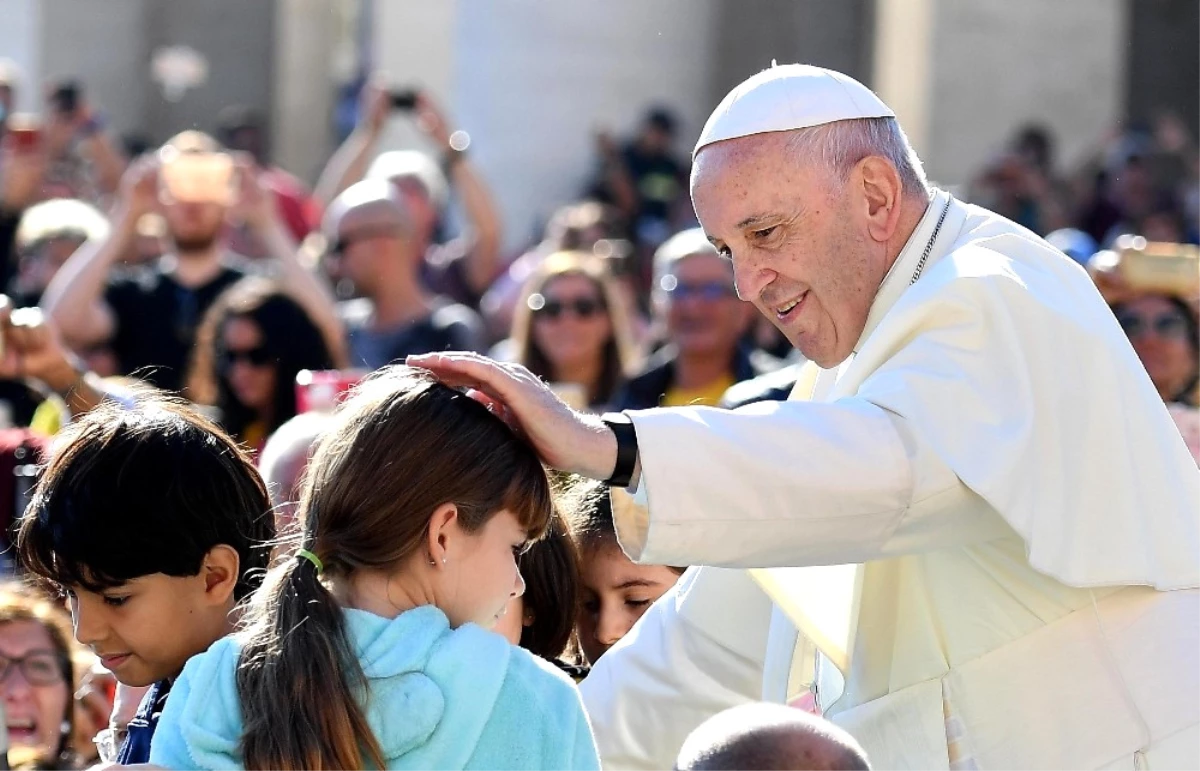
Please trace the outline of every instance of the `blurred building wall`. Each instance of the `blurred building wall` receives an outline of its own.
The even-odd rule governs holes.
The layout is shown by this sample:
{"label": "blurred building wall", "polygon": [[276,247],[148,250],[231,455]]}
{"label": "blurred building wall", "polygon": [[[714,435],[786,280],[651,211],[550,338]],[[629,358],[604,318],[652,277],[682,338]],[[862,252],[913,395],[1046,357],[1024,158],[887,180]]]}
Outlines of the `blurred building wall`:
{"label": "blurred building wall", "polygon": [[[138,132],[158,141],[189,127],[212,131],[220,108],[237,103],[258,107],[270,116],[274,74],[273,64],[275,0],[205,0],[201,2],[163,2],[155,0],[0,0],[0,56],[15,59],[23,71],[23,103],[29,110],[42,111],[41,96],[46,81],[72,77],[82,82],[91,102],[103,110],[116,134]],[[190,46],[204,56],[209,70],[206,83],[185,93],[178,102],[169,102],[151,76],[151,60],[157,48],[176,45]]]}
{"label": "blurred building wall", "polygon": [[77,0],[40,0],[43,22],[42,77],[46,80],[73,78],[83,83],[87,100],[100,107],[108,118],[111,129],[118,134],[145,130],[148,101],[153,95],[148,84],[149,60],[151,49],[148,21],[149,0],[107,0],[101,4]]}
{"label": "blurred building wall", "polygon": [[751,74],[769,66],[773,58],[781,63],[800,62],[839,70],[865,83],[871,82],[873,55],[874,0],[841,0],[836,3],[788,0],[754,0],[754,2],[722,2],[717,5],[717,20],[710,43],[713,56],[709,98],[713,107],[735,86]]}
{"label": "blurred building wall", "polygon": [[[204,0],[200,2],[164,2],[152,0],[147,7],[147,37],[153,49],[165,45],[186,45],[205,55],[208,63],[208,79],[202,86],[188,92],[177,102],[168,101],[155,86],[147,100],[146,125],[153,137],[163,138],[185,129],[215,130],[217,114],[223,107],[233,104],[254,106],[270,117],[274,70],[273,61],[275,0]],[[58,0],[72,4],[81,0]]]}
{"label": "blurred building wall", "polygon": [[[23,72],[22,106],[37,109],[45,78],[77,75],[120,133],[139,129],[157,141],[187,127],[213,128],[218,109],[232,103],[251,104],[268,115],[278,162],[311,182],[333,150],[334,88],[351,77],[361,60],[385,70],[395,85],[425,85],[442,101],[453,123],[474,135],[472,153],[502,206],[510,247],[526,242],[554,207],[580,194],[593,170],[595,130],[628,136],[648,106],[665,103],[681,116],[678,153],[685,158],[707,114],[730,86],[775,60],[812,62],[846,71],[877,89],[896,110],[936,181],[963,184],[1024,122],[1042,122],[1055,132],[1062,162],[1069,166],[1125,117],[1148,119],[1162,107],[1174,108],[1197,131],[1200,69],[1200,5],[1194,0],[553,0],[208,0],[0,0],[0,56],[14,59]],[[207,57],[209,81],[172,104],[150,78],[150,58],[160,46],[188,44]],[[396,115],[382,146],[426,146],[405,115]],[[347,51],[344,10],[354,8],[365,33],[349,40],[363,51]]]}
{"label": "blurred building wall", "polygon": [[24,112],[37,112],[40,108],[39,86],[41,75],[42,14],[38,0],[0,0],[0,59],[8,59],[18,70],[17,110]]}
{"label": "blurred building wall", "polygon": [[315,180],[326,161],[333,144],[333,112],[335,104],[335,81],[333,67],[340,35],[345,32],[344,25],[351,20],[345,13],[345,4],[323,0],[277,0],[274,24],[274,86],[270,104],[272,121],[271,152],[273,162],[306,180]]}
{"label": "blurred building wall", "polygon": [[1148,123],[1164,110],[1175,112],[1190,129],[1194,139],[1200,132],[1200,3],[1195,0],[1137,0],[1128,4],[1128,70],[1123,85],[1126,112],[1129,120]]}
{"label": "blurred building wall", "polygon": [[[990,156],[997,152],[1021,125],[1033,122],[1050,127],[1057,141],[1060,161],[1070,165],[1096,146],[1122,118],[1126,31],[1125,0],[954,0],[918,0],[927,11],[923,19],[927,29],[903,29],[902,36],[910,41],[924,37],[928,42],[911,47],[892,45],[887,56],[875,58],[875,71],[912,67],[913,57],[929,57],[921,75],[924,81],[923,105],[913,114],[896,107],[902,123],[912,123],[911,138],[931,178],[945,184],[964,184]],[[879,5],[902,11],[894,14],[883,8],[876,18],[900,25],[912,23],[913,0],[879,0]],[[879,89],[886,101],[892,99],[887,88]],[[906,94],[901,101],[906,107],[914,95]]]}
{"label": "blurred building wall", "polygon": [[[603,130],[620,137],[633,130],[647,107],[663,103],[677,112],[681,120],[679,148],[682,156],[698,134],[708,109],[708,53],[714,0],[617,0],[606,3],[458,0],[437,4],[385,2],[376,4],[375,60],[394,82],[427,87],[439,98],[455,126],[467,130],[474,139],[470,152],[495,194],[504,216],[507,243],[511,248],[530,241],[555,207],[580,196],[594,166],[596,132]],[[395,146],[428,147],[403,116],[397,116],[388,139]]]}

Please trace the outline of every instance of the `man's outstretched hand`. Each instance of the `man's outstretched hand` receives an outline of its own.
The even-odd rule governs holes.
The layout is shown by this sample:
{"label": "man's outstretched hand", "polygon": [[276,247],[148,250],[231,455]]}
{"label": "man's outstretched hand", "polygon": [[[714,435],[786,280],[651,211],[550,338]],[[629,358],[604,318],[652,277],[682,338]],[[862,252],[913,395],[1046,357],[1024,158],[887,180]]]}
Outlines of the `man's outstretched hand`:
{"label": "man's outstretched hand", "polygon": [[427,369],[446,385],[471,389],[470,395],[506,421],[530,442],[547,466],[599,480],[607,479],[614,470],[617,454],[617,439],[599,418],[574,411],[556,396],[547,385],[523,366],[497,362],[477,354],[451,352],[407,357],[406,363],[410,366]]}

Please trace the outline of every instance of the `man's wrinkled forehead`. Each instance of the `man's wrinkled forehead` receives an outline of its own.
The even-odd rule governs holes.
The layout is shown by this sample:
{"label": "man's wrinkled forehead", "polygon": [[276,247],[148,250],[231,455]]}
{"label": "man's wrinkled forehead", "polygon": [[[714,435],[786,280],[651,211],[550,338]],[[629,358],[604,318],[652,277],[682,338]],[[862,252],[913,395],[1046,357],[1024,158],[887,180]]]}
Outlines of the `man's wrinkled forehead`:
{"label": "man's wrinkled forehead", "polygon": [[692,166],[691,183],[693,196],[699,187],[719,176],[734,175],[755,175],[768,168],[776,168],[791,161],[789,146],[796,132],[771,132],[715,142],[700,149]]}
{"label": "man's wrinkled forehead", "polygon": [[[791,132],[777,132],[723,141],[701,148],[692,170],[691,191],[695,212],[711,241],[722,236],[713,230],[739,229],[782,209],[792,211],[803,204],[810,194],[823,189],[811,166],[796,162],[790,148]],[[714,214],[719,208],[721,222],[713,221]]]}

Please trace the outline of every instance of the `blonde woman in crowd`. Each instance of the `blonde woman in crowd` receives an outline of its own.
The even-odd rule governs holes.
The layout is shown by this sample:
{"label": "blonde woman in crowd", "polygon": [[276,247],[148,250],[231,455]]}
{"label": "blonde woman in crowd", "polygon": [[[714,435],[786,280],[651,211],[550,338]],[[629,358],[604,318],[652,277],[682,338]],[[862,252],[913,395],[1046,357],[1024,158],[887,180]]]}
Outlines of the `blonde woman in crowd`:
{"label": "blonde woman in crowd", "polygon": [[584,252],[559,252],[549,256],[527,282],[513,322],[512,346],[515,360],[572,398],[576,407],[599,411],[611,402],[617,390],[623,383],[635,360],[631,312],[622,299],[611,276],[600,259]]}

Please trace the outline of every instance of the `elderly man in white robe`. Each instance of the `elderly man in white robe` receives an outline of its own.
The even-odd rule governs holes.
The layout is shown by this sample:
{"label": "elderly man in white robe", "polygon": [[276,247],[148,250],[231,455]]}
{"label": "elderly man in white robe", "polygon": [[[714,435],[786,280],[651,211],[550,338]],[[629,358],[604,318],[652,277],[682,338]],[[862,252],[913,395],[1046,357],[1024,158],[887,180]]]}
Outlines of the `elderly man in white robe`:
{"label": "elderly man in white robe", "polygon": [[[595,669],[582,688],[606,767],[665,767],[689,730],[720,709],[755,698],[786,702],[809,692],[824,715],[856,736],[878,768],[1075,768],[1196,767],[1200,752],[1200,473],[1134,352],[1084,270],[1033,233],[927,185],[918,160],[889,108],[864,86],[838,72],[790,64],[765,71],[736,87],[710,116],[697,145],[691,185],[696,213],[711,241],[733,264],[737,288],[812,362],[787,402],[753,405],[729,412],[703,408],[656,409],[594,418],[574,413],[527,371],[471,355],[443,354],[409,360],[474,393],[524,431],[548,464],[612,484],[620,542],[632,558],[649,563],[715,566],[691,571]],[[633,488],[637,503],[616,500],[618,487]]]}

